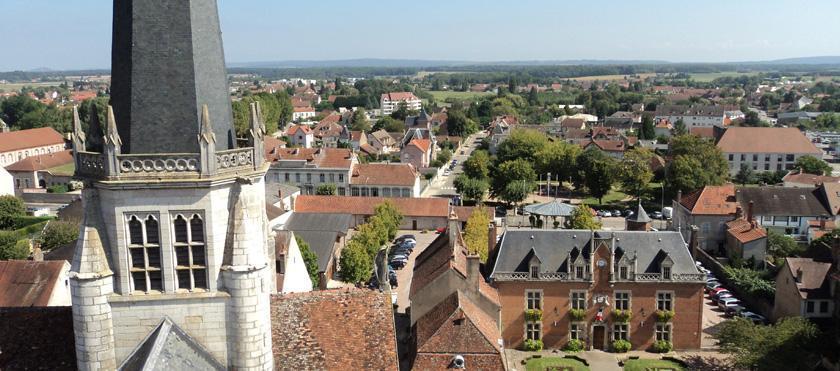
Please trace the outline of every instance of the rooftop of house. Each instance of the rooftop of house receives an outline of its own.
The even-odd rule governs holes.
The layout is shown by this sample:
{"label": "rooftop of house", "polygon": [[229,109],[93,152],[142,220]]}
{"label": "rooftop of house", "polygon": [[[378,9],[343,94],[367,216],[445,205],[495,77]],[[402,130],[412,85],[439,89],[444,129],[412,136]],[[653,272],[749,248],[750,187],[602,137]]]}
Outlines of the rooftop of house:
{"label": "rooftop of house", "polygon": [[428,152],[430,147],[431,147],[431,141],[427,139],[412,139],[406,147],[415,147],[423,152]]}
{"label": "rooftop of house", "polygon": [[30,172],[55,169],[56,175],[73,175],[74,161],[71,150],[62,151],[40,155],[30,156],[26,158],[7,166],[5,169],[10,172]]}
{"label": "rooftop of house", "polygon": [[350,185],[367,185],[396,186],[413,187],[418,179],[418,173],[412,165],[408,164],[380,164],[359,164],[354,166],[350,180]]}
{"label": "rooftop of house", "polygon": [[690,106],[682,105],[658,105],[656,111],[656,116],[705,116],[724,117],[725,107],[721,106],[714,106],[694,105]]}
{"label": "rooftop of house", "polygon": [[419,98],[415,96],[412,92],[392,92],[388,93],[383,93],[381,96],[382,100],[396,101],[400,101],[419,100]]}
{"label": "rooftop of house", "polygon": [[[473,213],[479,209],[478,207],[470,206],[454,206],[452,209],[455,214],[460,222],[466,222]],[[493,208],[485,207],[484,210],[486,214],[491,221],[494,219],[495,215]]]}
{"label": "rooftop of house", "polygon": [[566,128],[577,128],[579,129],[584,127],[586,123],[584,119],[580,118],[565,118],[565,119],[561,121],[560,126]]}
{"label": "rooftop of house", "polygon": [[821,193],[818,189],[773,187],[767,186],[763,187],[737,187],[736,198],[739,204],[747,206],[750,202],[754,202],[754,214],[764,216],[831,216],[831,212],[821,198]]}
{"label": "rooftop of house", "polygon": [[333,113],[328,115],[322,119],[319,123],[319,125],[324,124],[337,124],[341,121],[342,115]]}
{"label": "rooftop of house", "polygon": [[386,201],[391,202],[402,215],[409,217],[447,217],[449,213],[449,200],[442,198],[402,198],[368,197],[301,195],[295,201],[295,212],[304,213],[336,213],[356,215],[373,215],[376,206]]}
{"label": "rooftop of house", "polygon": [[829,209],[832,215],[836,215],[840,214],[840,183],[835,183],[824,183],[820,185],[819,190]]}
{"label": "rooftop of house", "polygon": [[298,112],[302,113],[311,112],[315,112],[315,109],[309,106],[303,106],[305,107],[298,106],[296,107],[294,107],[294,112],[298,113]]}
{"label": "rooftop of house", "polygon": [[789,183],[806,184],[811,185],[816,187],[817,186],[824,183],[840,183],[840,177],[827,176],[821,175],[809,174],[804,172],[800,170],[793,170],[783,177],[783,182]]}
{"label": "rooftop of house", "polygon": [[[61,275],[67,263],[63,261],[0,261],[0,307],[20,307],[47,306],[55,288],[57,281],[61,279]],[[65,268],[69,269],[69,265]]]}
{"label": "rooftop of house", "polygon": [[529,272],[529,262],[535,253],[540,260],[540,272],[572,272],[572,263],[581,256],[585,259],[590,259],[594,248],[603,243],[614,252],[616,261],[623,256],[636,260],[637,273],[660,273],[662,261],[669,257],[673,262],[672,274],[698,274],[697,269],[681,234],[675,231],[656,232],[632,231],[547,230],[535,229],[518,229],[505,232],[497,249],[498,253],[491,277],[501,272]]}
{"label": "rooftop of house", "polygon": [[714,138],[714,127],[693,127],[689,129],[689,133],[698,137],[703,138]]}
{"label": "rooftop of house", "polygon": [[[341,148],[282,148],[276,150],[272,158],[275,167],[300,167],[294,162],[304,162],[309,165],[319,168],[350,169],[352,165],[352,150]],[[289,161],[288,165],[284,164]]]}
{"label": "rooftop of house", "polygon": [[593,146],[603,151],[610,152],[625,152],[626,148],[624,141],[618,140],[591,140],[591,139],[581,143],[581,146],[585,149],[590,148],[588,147]]}
{"label": "rooftop of house", "polygon": [[293,125],[286,130],[287,135],[294,135],[296,132],[301,131],[305,134],[312,134],[313,132],[312,128],[311,128],[307,125]]}
{"label": "rooftop of house", "polygon": [[64,145],[64,137],[54,129],[50,127],[43,128],[38,128],[0,133],[0,153],[2,153],[54,145]]}
{"label": "rooftop of house", "polygon": [[758,240],[762,238],[766,238],[767,234],[766,230],[753,220],[754,221],[749,221],[743,218],[738,218],[726,223],[727,233],[735,238],[741,243],[746,243]]}
{"label": "rooftop of house", "polygon": [[735,186],[732,184],[727,184],[720,186],[708,186],[683,196],[679,201],[680,205],[684,207],[693,215],[734,215],[738,206],[735,194]]}
{"label": "rooftop of house", "polygon": [[283,200],[282,199],[296,194],[300,194],[301,188],[291,185],[282,183],[270,182],[266,182],[265,190],[266,194],[266,202],[272,204],[276,204]]}
{"label": "rooftop of house", "polygon": [[0,308],[0,360],[0,369],[7,370],[75,370],[77,366],[76,357],[72,310],[68,307],[36,307]]}
{"label": "rooftop of house", "polygon": [[810,154],[821,156],[822,152],[813,145],[798,128],[767,127],[731,127],[726,130],[716,145],[725,153],[752,153],[759,154],[766,153],[789,154]]}
{"label": "rooftop of house", "polygon": [[275,364],[291,370],[360,370],[364,369],[381,370],[398,370],[398,362],[394,319],[390,297],[377,291],[362,289],[316,291],[273,296],[271,300],[271,317],[273,352]]}
{"label": "rooftop of house", "polygon": [[828,262],[822,262],[807,258],[785,258],[785,268],[795,279],[800,271],[802,275],[801,281],[796,283],[801,299],[825,299],[830,298],[828,274],[830,274],[832,264]]}

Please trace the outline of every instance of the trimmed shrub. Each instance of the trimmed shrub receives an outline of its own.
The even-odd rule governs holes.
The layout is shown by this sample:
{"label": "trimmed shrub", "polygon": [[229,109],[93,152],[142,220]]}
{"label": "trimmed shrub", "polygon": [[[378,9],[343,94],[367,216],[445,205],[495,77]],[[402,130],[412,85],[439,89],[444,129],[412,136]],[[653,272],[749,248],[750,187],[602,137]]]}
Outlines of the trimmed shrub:
{"label": "trimmed shrub", "polygon": [[541,321],[542,319],[542,311],[538,309],[527,309],[525,312],[525,317],[526,321],[534,321],[532,322]]}
{"label": "trimmed shrub", "polygon": [[659,340],[659,341],[654,342],[652,348],[654,352],[661,353],[666,353],[670,352],[673,348],[672,342],[663,340]]}
{"label": "trimmed shrub", "polygon": [[673,318],[675,316],[675,312],[673,310],[665,311],[661,310],[657,310],[656,312],[657,322],[670,322]]}
{"label": "trimmed shrub", "polygon": [[632,317],[632,311],[630,310],[615,310],[611,313],[613,313],[613,318],[614,318],[616,322],[623,323],[628,323],[629,321]]}
{"label": "trimmed shrub", "polygon": [[620,339],[612,342],[612,348],[614,352],[619,353],[625,353],[629,351],[631,349],[632,345],[629,341]]}
{"label": "trimmed shrub", "polygon": [[571,309],[569,312],[570,316],[573,321],[580,321],[584,319],[586,314],[585,310],[583,309]]}
{"label": "trimmed shrub", "polygon": [[523,346],[523,350],[528,351],[539,351],[543,349],[543,344],[542,340],[536,339],[538,340],[526,339]]}
{"label": "trimmed shrub", "polygon": [[569,352],[578,352],[583,350],[584,348],[584,344],[581,340],[577,339],[572,339],[567,343],[563,349],[564,351]]}

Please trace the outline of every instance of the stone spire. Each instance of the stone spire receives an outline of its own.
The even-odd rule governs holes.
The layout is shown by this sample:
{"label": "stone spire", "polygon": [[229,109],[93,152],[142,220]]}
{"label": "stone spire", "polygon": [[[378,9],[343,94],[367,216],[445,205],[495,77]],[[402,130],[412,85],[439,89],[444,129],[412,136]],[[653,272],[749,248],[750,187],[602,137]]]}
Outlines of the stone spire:
{"label": "stone spire", "polygon": [[216,0],[147,1],[143,0],[114,0],[111,100],[121,136],[125,142],[124,153],[199,153],[199,143],[194,140],[200,131],[202,106],[207,105],[214,123],[213,129],[219,140],[217,146],[220,151],[235,148],[235,136]]}
{"label": "stone spire", "polygon": [[93,152],[101,152],[103,144],[103,132],[98,113],[97,105],[91,103],[89,117],[89,125],[86,145],[87,145],[89,150]]}
{"label": "stone spire", "polygon": [[119,162],[116,156],[121,155],[122,141],[118,132],[117,126],[113,110],[111,106],[108,106],[107,111],[107,127],[104,139],[103,151],[105,155],[105,172],[110,176],[117,176],[119,172]]}
{"label": "stone spire", "polygon": [[250,119],[249,142],[249,146],[253,148],[254,164],[255,168],[260,168],[263,164],[265,155],[264,148],[264,138],[266,129],[265,128],[261,111],[260,102],[250,103]]}
{"label": "stone spire", "polygon": [[78,111],[78,107],[74,105],[73,110],[73,119],[72,117],[73,125],[73,148],[74,152],[79,151],[86,151],[86,136],[82,128],[81,122]]}
{"label": "stone spire", "polygon": [[256,270],[266,267],[267,261],[264,249],[266,231],[263,229],[264,225],[261,213],[264,213],[263,206],[253,203],[256,199],[243,189],[250,186],[240,184],[231,194],[231,199],[235,200],[229,217],[227,236],[224,251],[222,266],[223,270],[243,271]]}
{"label": "stone spire", "polygon": [[215,155],[216,149],[216,136],[212,129],[212,125],[209,114],[209,110],[207,105],[202,105],[201,128],[200,133],[198,136],[198,140],[200,148],[201,164],[201,171],[202,175],[211,175],[215,173],[217,168]]}

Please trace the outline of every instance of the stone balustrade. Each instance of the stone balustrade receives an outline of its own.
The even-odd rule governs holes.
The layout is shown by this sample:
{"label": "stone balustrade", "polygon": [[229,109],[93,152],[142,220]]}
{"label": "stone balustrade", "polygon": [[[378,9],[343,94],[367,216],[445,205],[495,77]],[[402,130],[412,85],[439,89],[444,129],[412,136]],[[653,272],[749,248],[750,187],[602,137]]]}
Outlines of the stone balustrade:
{"label": "stone balustrade", "polygon": [[[568,272],[541,272],[537,278],[532,278],[528,272],[495,272],[494,279],[498,281],[573,281],[582,282],[589,281],[593,278],[589,274],[583,279],[579,279],[571,278]],[[663,280],[661,273],[639,273],[632,276],[631,280],[622,280],[620,281],[639,282],[705,282],[705,274],[672,274],[670,280]]]}
{"label": "stone balustrade", "polygon": [[116,154],[116,169],[110,170],[105,166],[108,161],[105,154],[93,152],[76,152],[76,172],[78,176],[96,179],[130,180],[137,179],[159,179],[174,178],[181,179],[198,178],[210,175],[228,174],[255,170],[254,157],[254,149],[250,147],[215,152],[216,169],[214,174],[202,174],[201,155],[196,153],[172,154]]}

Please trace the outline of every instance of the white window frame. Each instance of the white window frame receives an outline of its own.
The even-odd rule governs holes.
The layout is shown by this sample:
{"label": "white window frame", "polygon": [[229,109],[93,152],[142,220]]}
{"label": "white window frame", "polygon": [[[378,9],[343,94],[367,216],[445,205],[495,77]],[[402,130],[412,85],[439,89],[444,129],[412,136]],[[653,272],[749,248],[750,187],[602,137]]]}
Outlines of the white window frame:
{"label": "white window frame", "polygon": [[[171,231],[172,247],[174,255],[175,277],[175,288],[179,291],[205,291],[209,290],[209,270],[208,243],[206,234],[207,230],[207,225],[206,220],[201,212],[197,211],[188,211],[186,212],[176,212],[171,215]],[[177,242],[177,235],[175,224],[181,217],[186,225],[187,242]],[[201,237],[202,241],[193,240],[192,223],[193,218],[197,218],[201,221],[202,227]],[[187,248],[187,253],[188,265],[178,265],[178,249],[183,249]],[[204,265],[197,265],[194,261],[194,254],[197,249],[204,249]],[[181,287],[179,273],[184,271],[188,272],[190,282],[185,287]],[[203,270],[204,286],[200,287],[196,285],[196,279],[197,275],[201,274]]]}
{"label": "white window frame", "polygon": [[672,342],[673,336],[673,328],[672,323],[668,322],[657,322],[655,325],[655,335],[654,339],[657,341],[665,340],[666,341]]}
{"label": "white window frame", "polygon": [[[675,296],[674,291],[656,291],[656,306],[657,310],[666,310],[675,311]],[[664,305],[660,305],[660,300],[663,300],[663,303],[669,302],[669,309],[663,309]],[[660,294],[668,294],[668,300],[660,299]]]}
{"label": "white window frame", "polygon": [[[587,310],[587,298],[588,294],[586,290],[571,290],[569,295],[570,301],[570,309],[582,309]],[[583,294],[582,299],[575,299],[576,294]],[[576,304],[582,302],[583,306],[582,308],[576,307]]]}
{"label": "white window frame", "polygon": [[534,322],[526,322],[525,327],[525,339],[542,340],[542,323],[538,321]]}
{"label": "white window frame", "polygon": [[[613,323],[612,334],[612,339],[613,341],[621,339],[622,340],[630,340],[630,323],[628,322],[626,323]],[[623,332],[624,336],[619,339],[616,335]],[[619,326],[625,328],[621,331],[618,330]]]}
{"label": "white window frame", "polygon": [[529,266],[529,279],[539,279],[540,267],[538,264],[533,264]]}
{"label": "white window frame", "polygon": [[[614,298],[613,296],[614,304],[614,308],[616,309],[627,310],[631,310],[632,306],[632,291],[628,290],[618,290],[614,291]],[[627,296],[627,300],[626,298],[627,303],[626,308],[619,308],[618,305],[619,301],[618,296],[620,294],[626,294]]]}
{"label": "white window frame", "polygon": [[[161,241],[161,225],[160,215],[155,212],[132,212],[124,214],[126,257],[125,262],[127,263],[128,277],[130,292],[135,293],[142,293],[146,294],[156,292],[165,292],[165,283],[163,257],[163,249]],[[141,230],[141,244],[133,244],[132,239],[131,222],[136,220],[140,224]],[[157,243],[150,243],[147,228],[147,224],[149,220],[154,220],[157,225]],[[133,262],[132,250],[142,250],[143,254],[143,268],[135,268]],[[135,281],[135,274],[144,273],[144,278],[146,290],[138,290]],[[149,257],[149,250],[156,249],[158,253],[158,267],[150,266]],[[152,282],[159,282],[159,289],[152,289]],[[152,274],[160,274],[159,281],[151,277]]]}
{"label": "white window frame", "polygon": [[[525,290],[525,309],[537,309],[542,310],[543,306],[543,290],[539,289],[533,290]],[[535,306],[532,305],[532,302],[538,304]]]}
{"label": "white window frame", "polygon": [[587,327],[585,322],[571,322],[569,325],[569,340],[575,340],[575,339],[583,341],[585,338],[586,331],[586,327]]}

